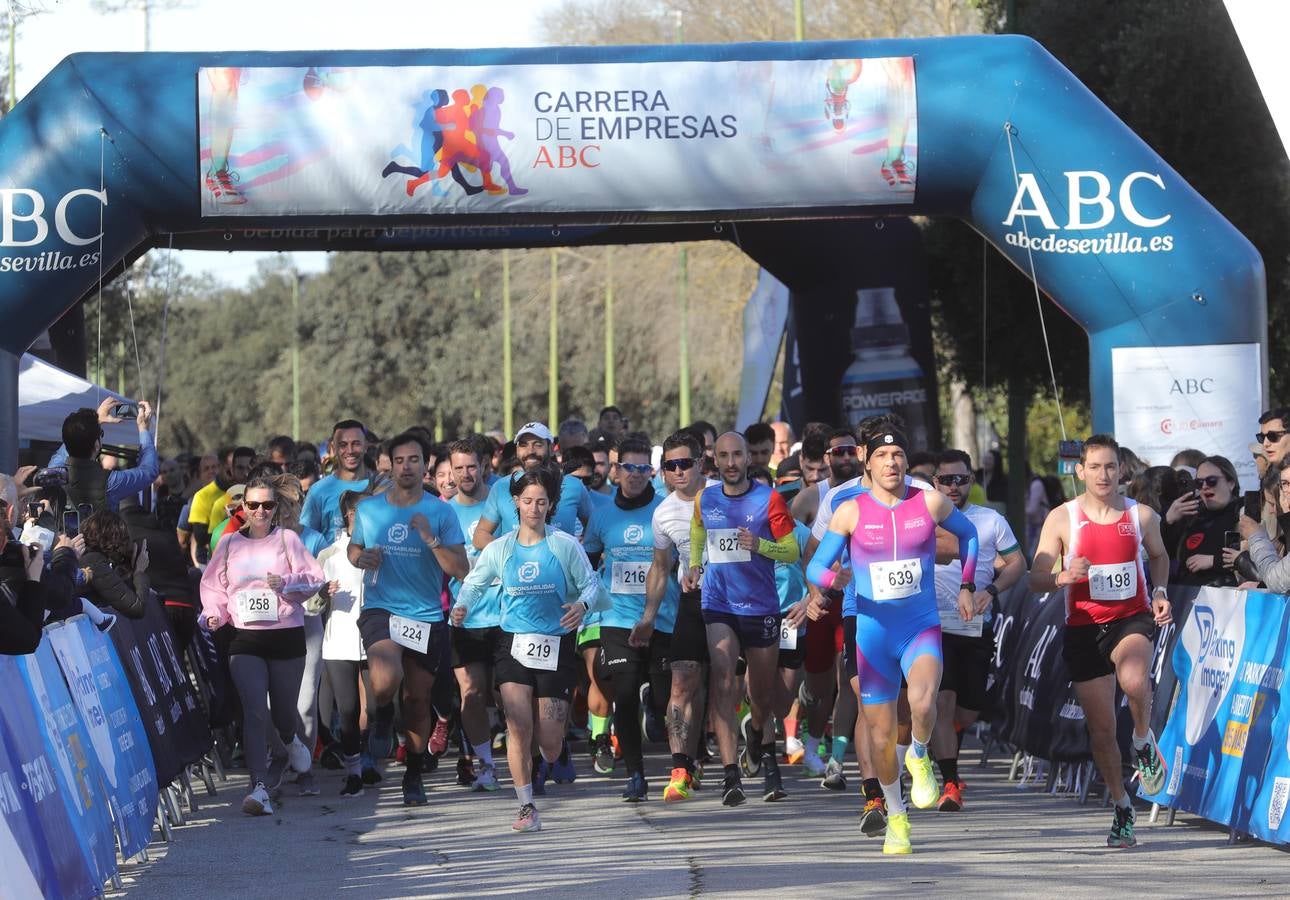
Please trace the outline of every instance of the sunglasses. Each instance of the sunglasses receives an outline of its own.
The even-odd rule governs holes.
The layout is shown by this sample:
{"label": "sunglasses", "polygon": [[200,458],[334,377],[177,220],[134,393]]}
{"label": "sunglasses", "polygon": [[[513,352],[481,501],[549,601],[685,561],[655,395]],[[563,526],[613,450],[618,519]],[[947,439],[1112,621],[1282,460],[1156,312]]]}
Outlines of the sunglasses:
{"label": "sunglasses", "polygon": [[1260,432],[1255,435],[1257,441],[1261,443],[1277,443],[1285,436],[1290,433],[1290,431],[1280,430],[1282,431],[1272,431]]}
{"label": "sunglasses", "polygon": [[1220,476],[1207,476],[1207,477],[1195,479],[1195,484],[1199,486],[1202,485],[1209,488],[1214,488],[1224,479]]}
{"label": "sunglasses", "polygon": [[692,458],[680,458],[682,459],[664,460],[661,465],[665,471],[676,472],[684,472],[694,467],[696,460]]}
{"label": "sunglasses", "polygon": [[831,448],[827,451],[829,455],[835,456],[852,457],[857,455],[858,448],[854,445],[841,445]]}
{"label": "sunglasses", "polygon": [[939,485],[946,486],[965,486],[971,482],[972,476],[964,474],[953,474],[949,475],[942,475],[936,476],[936,481]]}
{"label": "sunglasses", "polygon": [[248,501],[244,500],[243,502],[246,509],[251,511],[258,510],[262,508],[266,511],[271,511],[275,509],[277,502],[272,500],[268,501]]}
{"label": "sunglasses", "polygon": [[652,466],[645,464],[640,464],[620,463],[620,468],[628,474],[648,474],[652,472]]}

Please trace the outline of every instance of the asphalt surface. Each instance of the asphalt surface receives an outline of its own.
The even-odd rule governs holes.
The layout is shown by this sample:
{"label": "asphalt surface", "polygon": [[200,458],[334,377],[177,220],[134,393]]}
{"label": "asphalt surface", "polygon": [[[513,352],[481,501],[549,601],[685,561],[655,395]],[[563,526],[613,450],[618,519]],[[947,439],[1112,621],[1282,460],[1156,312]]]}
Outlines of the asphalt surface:
{"label": "asphalt surface", "polygon": [[619,801],[624,776],[594,776],[585,756],[578,756],[579,779],[572,785],[549,785],[547,797],[537,799],[544,830],[516,835],[509,827],[519,807],[507,780],[496,794],[474,794],[456,785],[452,758],[426,779],[430,805],[409,810],[401,805],[401,768],[392,765],[384,783],[356,799],[340,799],[340,773],[317,770],[321,796],[301,798],[289,783],[273,817],[250,818],[239,811],[246,786],[244,773],[233,772],[212,799],[199,789],[199,808],[168,844],[154,842],[149,863],[129,862],[122,871],[128,900],[151,898],[492,897],[540,894],[570,898],[839,896],[1079,897],[1123,891],[1125,895],[1171,897],[1290,896],[1290,853],[1257,843],[1229,844],[1225,830],[1186,814],[1167,827],[1163,813],[1155,826],[1139,811],[1137,849],[1112,851],[1104,846],[1111,810],[1007,780],[1007,759],[980,768],[978,752],[965,748],[961,775],[968,784],[962,812],[911,811],[913,857],[882,857],[881,838],[867,839],[857,829],[860,800],[850,761],[848,793],[830,793],[795,769],[784,768],[789,799],[772,805],[755,798],[736,810],[721,807],[714,785],[681,805],[661,803],[669,759],[662,751],[649,754],[650,800],[638,805]]}

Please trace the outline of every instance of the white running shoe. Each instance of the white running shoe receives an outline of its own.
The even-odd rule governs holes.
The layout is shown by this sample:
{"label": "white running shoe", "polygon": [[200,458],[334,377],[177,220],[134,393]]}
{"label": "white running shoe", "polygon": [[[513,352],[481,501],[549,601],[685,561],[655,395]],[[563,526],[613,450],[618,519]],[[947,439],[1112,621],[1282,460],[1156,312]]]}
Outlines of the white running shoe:
{"label": "white running shoe", "polygon": [[785,740],[785,758],[789,764],[796,764],[800,762],[805,752],[805,747],[802,741],[795,736],[788,736]]}
{"label": "white running shoe", "polygon": [[818,748],[812,748],[808,746],[805,750],[802,757],[801,762],[811,777],[821,777],[826,773],[827,767],[825,762],[818,756]]}
{"label": "white running shoe", "polygon": [[243,812],[248,815],[257,816],[272,815],[274,811],[267,791],[263,783],[257,783],[251,793],[244,798],[242,805]]}
{"label": "white running shoe", "polygon": [[493,792],[498,790],[499,786],[496,775],[496,768],[492,765],[483,765],[480,771],[476,776],[470,790],[476,792]]}
{"label": "white running shoe", "polygon": [[289,765],[296,773],[303,774],[310,771],[312,764],[312,755],[296,735],[287,749]]}

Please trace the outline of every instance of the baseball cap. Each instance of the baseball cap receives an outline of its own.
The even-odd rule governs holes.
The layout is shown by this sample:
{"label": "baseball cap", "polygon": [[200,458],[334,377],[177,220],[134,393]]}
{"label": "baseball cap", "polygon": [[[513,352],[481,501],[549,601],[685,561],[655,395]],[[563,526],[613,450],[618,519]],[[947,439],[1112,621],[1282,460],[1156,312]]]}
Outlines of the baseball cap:
{"label": "baseball cap", "polygon": [[523,425],[517,430],[514,441],[515,443],[519,443],[521,437],[526,434],[531,434],[549,443],[554,441],[554,437],[552,433],[546,425],[540,422],[530,422]]}
{"label": "baseball cap", "polygon": [[246,484],[235,484],[229,488],[226,492],[227,497],[231,500],[236,500],[240,499],[245,495],[246,489]]}

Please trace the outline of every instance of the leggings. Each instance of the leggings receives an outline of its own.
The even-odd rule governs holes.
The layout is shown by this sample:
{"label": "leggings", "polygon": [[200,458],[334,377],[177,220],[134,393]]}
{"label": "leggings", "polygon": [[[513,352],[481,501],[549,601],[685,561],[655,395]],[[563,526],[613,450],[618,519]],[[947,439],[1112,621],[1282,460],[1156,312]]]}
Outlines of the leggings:
{"label": "leggings", "polygon": [[370,679],[363,663],[359,661],[326,659],[324,663],[339,715],[340,733],[339,738],[344,755],[351,757],[360,753],[360,700],[358,690],[358,679],[361,673],[370,697]]}
{"label": "leggings", "polygon": [[324,633],[324,622],[321,616],[305,615],[304,620],[306,647],[306,654],[302,681],[296,705],[300,720],[300,726],[297,732],[306,748],[312,753],[315,747],[318,733],[318,695],[323,666],[321,652]]}
{"label": "leggings", "polygon": [[670,672],[649,673],[645,665],[616,668],[610,673],[613,691],[615,731],[628,774],[643,772],[643,741],[640,704],[640,687],[648,681],[651,685],[651,704],[656,714],[663,716],[671,692]]}
{"label": "leggings", "polygon": [[243,742],[244,754],[253,785],[267,782],[266,749],[268,745],[267,726],[271,708],[274,731],[288,744],[296,732],[298,718],[296,703],[300,690],[305,661],[304,656],[286,660],[273,660],[246,654],[233,654],[229,660],[229,669],[243,707]]}

